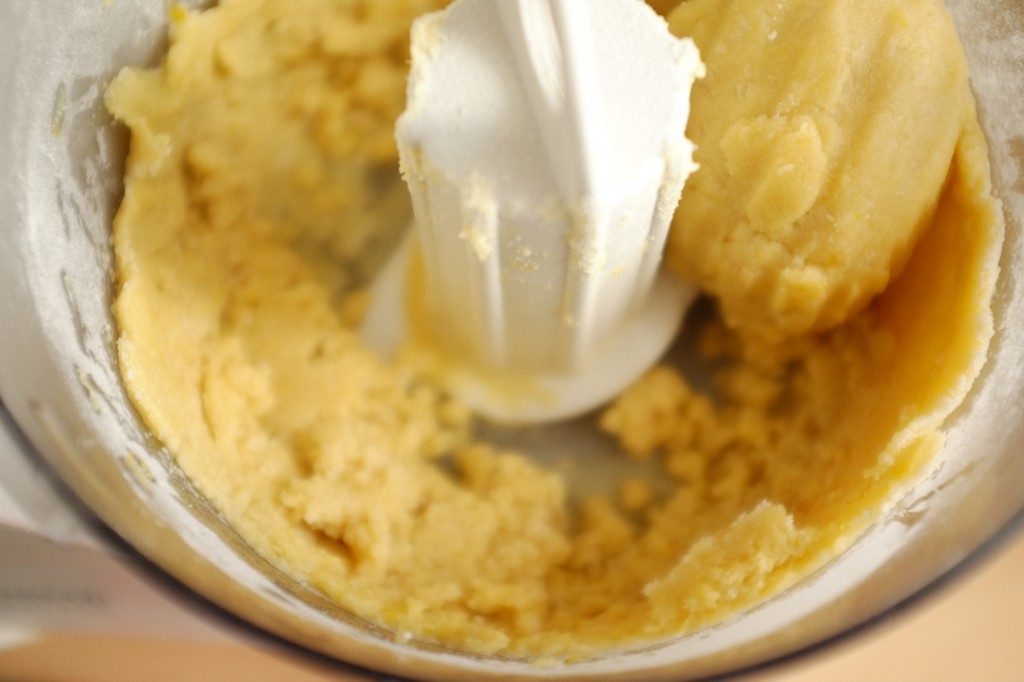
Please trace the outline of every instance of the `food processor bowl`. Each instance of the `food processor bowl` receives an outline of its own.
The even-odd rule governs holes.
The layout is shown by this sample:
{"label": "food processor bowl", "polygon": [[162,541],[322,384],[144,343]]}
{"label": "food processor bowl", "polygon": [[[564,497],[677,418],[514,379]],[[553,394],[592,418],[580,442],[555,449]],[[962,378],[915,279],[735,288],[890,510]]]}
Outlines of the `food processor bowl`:
{"label": "food processor bowl", "polygon": [[0,261],[0,398],[39,455],[93,512],[136,549],[189,588],[253,624],[303,647],[378,671],[426,680],[679,680],[736,670],[797,651],[857,626],[932,583],[987,544],[1024,506],[1024,306],[1021,234],[1024,223],[1024,126],[1018,107],[1024,99],[1024,2],[948,0],[971,63],[981,122],[989,141],[995,189],[1002,202],[1008,229],[995,301],[996,332],[983,373],[965,403],[949,420],[948,436],[936,466],[846,552],[800,583],[732,621],[669,642],[561,666],[540,666],[529,661],[480,656],[398,635],[346,612],[279,570],[253,551],[191,484],[168,452],[146,432],[120,384],[110,306],[113,289],[110,226],[119,202],[128,131],[111,119],[102,103],[105,86],[124,65],[155,65],[166,45],[165,4],[137,0],[0,3]]}

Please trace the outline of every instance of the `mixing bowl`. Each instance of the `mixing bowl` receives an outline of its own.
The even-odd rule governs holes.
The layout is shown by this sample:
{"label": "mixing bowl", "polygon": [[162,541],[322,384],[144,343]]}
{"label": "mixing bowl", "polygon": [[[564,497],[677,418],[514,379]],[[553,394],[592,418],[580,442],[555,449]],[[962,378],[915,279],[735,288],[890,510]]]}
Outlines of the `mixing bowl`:
{"label": "mixing bowl", "polygon": [[119,199],[128,134],[108,116],[101,99],[107,82],[125,65],[154,64],[165,47],[165,3],[138,0],[0,2],[0,233],[0,397],[30,442],[55,472],[101,519],[147,557],[189,587],[246,620],[301,646],[376,670],[421,680],[677,680],[734,670],[796,651],[856,626],[946,574],[995,535],[1024,506],[1024,304],[1021,232],[1024,227],[1024,123],[1018,109],[1024,98],[1024,2],[948,0],[971,63],[982,124],[990,142],[995,188],[1002,200],[1008,229],[995,301],[996,333],[983,374],[965,404],[953,416],[939,464],[844,554],[804,581],[732,622],[663,644],[569,665],[543,667],[524,661],[474,656],[426,642],[406,639],[346,612],[273,567],[250,548],[198,492],[140,422],[120,383],[114,351],[115,330],[109,309],[112,293],[110,227]]}

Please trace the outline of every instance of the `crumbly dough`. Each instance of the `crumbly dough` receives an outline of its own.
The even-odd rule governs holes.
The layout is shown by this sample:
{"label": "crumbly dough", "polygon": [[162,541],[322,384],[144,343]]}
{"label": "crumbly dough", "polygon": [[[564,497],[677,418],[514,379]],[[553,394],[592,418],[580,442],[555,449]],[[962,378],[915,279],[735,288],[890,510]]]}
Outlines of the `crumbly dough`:
{"label": "crumbly dough", "polygon": [[[674,28],[692,30],[709,63],[709,83],[730,93],[756,90],[750,124],[720,130],[765,158],[734,159],[735,178],[701,214],[735,222],[735,208],[760,198],[782,211],[759,187],[764,170],[790,152],[773,142],[831,130],[820,167],[793,164],[797,178],[820,171],[828,178],[803,204],[856,213],[833,167],[850,165],[868,152],[839,127],[876,130],[877,124],[807,113],[812,91],[850,64],[833,59],[863,38],[880,77],[861,83],[867,102],[919,113],[928,144],[952,137],[935,211],[906,264],[882,294],[835,330],[774,344],[715,323],[706,330],[703,353],[724,361],[713,400],[668,368],[656,368],[618,399],[599,419],[631,457],[658,458],[675,487],[666,498],[628,481],[615,499],[590,499],[571,513],[561,475],[473,439],[471,416],[435,386],[430,358],[413,348],[389,365],[364,348],[351,328],[361,261],[382,228],[406,220],[409,203],[398,181],[392,126],[403,105],[409,23],[444,0],[227,0],[202,14],[173,9],[170,51],[157,70],[125,70],[108,89],[107,106],[133,131],[123,201],[115,222],[118,350],[124,384],[144,420],[199,488],[259,553],[348,609],[395,631],[481,653],[539,656],[584,656],[675,635],[731,616],[792,584],[849,544],[893,499],[942,443],[942,421],[962,401],[981,366],[993,326],[989,307],[1003,227],[990,189],[985,147],[960,70],[945,67],[961,58],[938,2],[901,2],[885,22],[897,45],[919,38],[940,75],[917,75],[929,88],[904,90],[875,31],[832,23],[850,13],[851,2],[812,3],[827,8],[807,15],[798,3],[761,3],[786,20],[739,11],[751,3],[691,1],[673,17]],[[910,237],[843,230],[835,234],[875,291],[891,276],[866,264],[909,246]],[[742,44],[753,24],[767,32],[762,39],[805,50],[798,61],[765,49],[757,57],[715,55],[716,45]],[[762,116],[764,101],[784,102],[798,98],[809,128]],[[898,173],[869,179],[916,197],[922,183]],[[788,321],[864,305],[842,296]],[[790,263],[751,256],[767,277],[783,280]],[[917,135],[887,140],[897,157],[917,153]],[[693,95],[696,114],[719,95],[705,86]],[[722,271],[735,255],[712,250],[703,257]],[[787,181],[773,184],[787,198],[808,193]],[[943,108],[929,99],[944,88],[951,94]],[[706,159],[707,183],[717,180],[714,163]],[[869,105],[850,110],[879,121]],[[885,253],[870,259],[860,240]],[[768,68],[779,75],[750,81]],[[677,230],[676,247],[691,239]]]}
{"label": "crumbly dough", "polygon": [[898,272],[931,219],[970,106],[966,61],[949,14],[937,0],[834,0],[827,2],[744,0],[688,0],[671,15],[672,31],[692,37],[701,49],[708,76],[695,85],[688,134],[697,146],[696,160],[703,169],[687,183],[674,224],[667,258],[677,271],[715,296],[729,324],[775,338],[834,327],[865,306]]}

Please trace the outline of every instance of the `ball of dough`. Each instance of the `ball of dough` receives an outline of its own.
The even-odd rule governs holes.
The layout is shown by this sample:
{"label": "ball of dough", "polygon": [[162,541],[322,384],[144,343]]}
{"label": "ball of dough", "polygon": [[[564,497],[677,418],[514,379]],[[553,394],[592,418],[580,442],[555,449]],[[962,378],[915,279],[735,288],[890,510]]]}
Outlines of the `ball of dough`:
{"label": "ball of dough", "polygon": [[669,17],[673,33],[695,39],[707,68],[707,77],[694,86],[688,135],[696,144],[699,169],[686,184],[666,252],[670,266],[717,297],[729,325],[776,339],[836,326],[861,308],[897,274],[931,216],[945,180],[970,101],[966,61],[950,17],[939,0],[841,0],[827,3],[804,0],[687,0]]}

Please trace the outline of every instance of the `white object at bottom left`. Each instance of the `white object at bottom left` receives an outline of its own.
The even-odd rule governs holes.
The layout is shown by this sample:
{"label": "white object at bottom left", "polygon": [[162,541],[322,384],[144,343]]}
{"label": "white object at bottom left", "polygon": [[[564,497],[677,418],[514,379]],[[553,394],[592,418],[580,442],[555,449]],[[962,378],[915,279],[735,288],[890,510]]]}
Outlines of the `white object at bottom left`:
{"label": "white object at bottom left", "polygon": [[100,523],[63,489],[22,436],[7,411],[0,405],[0,598],[0,650],[20,646],[50,632],[76,632],[219,641],[243,641],[259,639],[202,604],[122,548]]}

